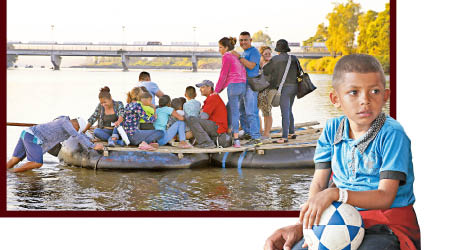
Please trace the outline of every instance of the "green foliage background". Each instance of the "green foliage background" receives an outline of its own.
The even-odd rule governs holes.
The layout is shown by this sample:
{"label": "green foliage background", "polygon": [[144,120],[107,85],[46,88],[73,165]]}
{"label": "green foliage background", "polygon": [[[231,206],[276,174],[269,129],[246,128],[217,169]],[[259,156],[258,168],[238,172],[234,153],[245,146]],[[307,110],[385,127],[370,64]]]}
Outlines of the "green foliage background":
{"label": "green foliage background", "polygon": [[349,0],[345,3],[335,4],[333,11],[326,16],[330,26],[326,27],[323,23],[318,26],[316,34],[303,42],[303,46],[311,46],[313,42],[325,42],[326,46],[332,57],[326,57],[319,59],[304,59],[300,60],[305,71],[319,72],[332,74],[335,65],[341,56],[354,53],[363,53],[375,56],[381,63],[386,73],[390,73],[390,3],[385,4],[385,10],[379,13],[372,10],[362,13],[360,4],[353,2],[353,0]]}

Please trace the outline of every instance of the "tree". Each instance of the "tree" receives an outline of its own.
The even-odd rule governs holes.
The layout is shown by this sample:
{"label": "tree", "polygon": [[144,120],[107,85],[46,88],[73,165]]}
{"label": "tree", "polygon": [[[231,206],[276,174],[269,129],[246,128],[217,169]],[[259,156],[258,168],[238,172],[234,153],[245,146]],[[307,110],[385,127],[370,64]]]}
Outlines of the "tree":
{"label": "tree", "polygon": [[375,56],[389,55],[390,51],[390,5],[386,3],[386,8],[384,11],[379,13],[375,21],[371,22],[367,30],[368,35],[369,33],[369,38],[367,41],[368,53]]}
{"label": "tree", "polygon": [[359,25],[358,30],[359,30],[358,43],[358,53],[366,53],[374,56],[378,58],[386,72],[390,72],[390,5],[391,4],[387,3],[384,11],[377,13],[373,11],[369,11],[365,14],[360,16],[358,21]]}
{"label": "tree", "polygon": [[[12,67],[16,61],[17,61],[18,57],[17,55],[7,55],[7,67]],[[10,49],[14,49],[14,46],[11,44],[7,44],[7,48],[8,50]]]}
{"label": "tree", "polygon": [[358,43],[358,53],[368,53],[368,48],[369,50],[368,44],[368,40],[369,40],[371,35],[373,35],[368,32],[369,25],[374,21],[375,21],[378,14],[377,12],[370,10],[368,12],[359,16],[358,23],[358,28],[359,34],[357,39]]}
{"label": "tree", "polygon": [[361,13],[360,11],[361,7],[359,3],[354,3],[353,0],[349,0],[347,3],[335,4],[333,11],[327,15],[327,19],[329,22],[328,31],[328,35],[326,41],[326,45],[329,51],[333,54],[341,54],[345,55],[350,54],[354,52],[355,32],[357,28],[358,24],[358,18]]}
{"label": "tree", "polygon": [[327,27],[323,24],[325,23],[322,23],[318,25],[317,30],[315,35],[304,41],[303,42],[303,46],[312,46],[314,42],[325,42],[327,35],[328,37],[328,32]]}
{"label": "tree", "polygon": [[252,41],[255,42],[261,42],[267,45],[270,45],[272,43],[271,39],[269,35],[263,33],[262,30],[259,31],[253,34]]}

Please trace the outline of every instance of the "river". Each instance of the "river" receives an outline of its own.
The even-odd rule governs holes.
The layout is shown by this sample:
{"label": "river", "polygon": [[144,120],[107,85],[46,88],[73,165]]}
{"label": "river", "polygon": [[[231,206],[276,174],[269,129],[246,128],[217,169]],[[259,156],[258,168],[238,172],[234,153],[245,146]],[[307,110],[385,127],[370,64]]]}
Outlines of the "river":
{"label": "river", "polygon": [[[7,210],[125,210],[130,211],[141,210],[298,210],[300,205],[306,200],[313,170],[296,170],[244,169],[240,171],[233,169],[210,168],[163,171],[97,171],[61,165],[56,157],[45,153],[43,168],[21,173],[7,173]],[[140,70],[131,70],[125,73],[118,69],[97,69],[63,68],[59,71],[42,68],[16,68],[7,70],[7,122],[45,123],[60,115],[89,117],[98,103],[98,90],[104,86],[109,86],[114,100],[126,101],[126,94],[136,83]],[[326,119],[343,114],[331,105],[328,96],[331,89],[331,75],[311,74],[312,80],[317,87],[316,91],[300,100],[296,99],[293,107],[295,122],[319,121],[322,128]],[[162,91],[173,98],[184,96],[185,86],[194,85],[206,78],[216,82],[219,76],[219,70],[193,72],[180,70],[149,70],[153,81],[157,83]],[[21,131],[21,127],[7,127],[7,157],[11,156]],[[279,108],[273,108],[274,126],[281,126],[281,116]],[[197,100],[203,102],[204,99],[197,90]],[[226,103],[226,90],[220,95]],[[383,109],[389,114],[389,102]]]}

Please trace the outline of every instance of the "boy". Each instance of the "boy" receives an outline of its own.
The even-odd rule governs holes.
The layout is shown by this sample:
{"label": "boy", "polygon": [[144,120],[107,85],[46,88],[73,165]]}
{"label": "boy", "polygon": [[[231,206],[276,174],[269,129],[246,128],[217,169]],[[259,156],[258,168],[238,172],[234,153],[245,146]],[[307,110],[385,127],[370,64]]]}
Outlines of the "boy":
{"label": "boy", "polygon": [[[83,118],[79,118],[70,120],[68,116],[60,116],[53,121],[48,123],[33,126],[22,131],[21,135],[13,153],[13,157],[7,162],[7,169],[11,169],[10,172],[21,172],[36,168],[40,168],[43,164],[43,154],[59,143],[66,140],[72,136],[78,139],[83,148],[88,149],[103,150],[103,144],[92,144],[87,137],[81,134],[88,123]],[[25,158],[26,155],[28,162],[17,168],[12,168]]]}
{"label": "boy", "polygon": [[[153,116],[155,112],[155,110],[152,106],[152,95],[148,92],[143,92],[139,94],[139,101],[137,101],[142,107],[143,109],[149,117]],[[139,129],[144,130],[153,130],[154,128],[153,124],[149,122],[148,124],[144,119],[141,118],[139,122]]]}
{"label": "boy", "polygon": [[[410,146],[410,141],[400,124],[392,118],[382,113],[382,108],[388,99],[390,92],[385,87],[385,77],[381,65],[373,56],[354,54],[342,57],[335,66],[332,83],[334,89],[330,95],[331,101],[336,108],[341,108],[345,116],[328,120],[321,136],[318,141],[314,159],[316,168],[310,188],[308,201],[301,206],[300,220],[298,224],[279,229],[267,239],[265,249],[302,249],[307,246],[302,239],[302,227],[311,228],[313,224],[317,224],[324,209],[334,201],[339,201],[353,205],[360,211],[366,229],[365,238],[358,249],[420,249],[420,232],[413,206],[415,200],[413,189],[414,176]],[[328,182],[331,172],[336,187],[328,187]]]}
{"label": "boy", "polygon": [[152,104],[155,105],[155,96],[157,96],[159,98],[163,96],[164,94],[159,88],[157,84],[156,83],[151,81],[151,78],[149,73],[145,71],[144,71],[139,74],[139,81],[137,85],[138,87],[142,87],[142,86],[146,88],[148,92],[152,95]]}
{"label": "boy", "polygon": [[[185,113],[183,109],[184,104],[183,97],[178,97],[180,98],[174,98],[171,103],[171,107],[181,116],[185,117],[186,119]],[[185,134],[186,140],[193,138],[192,132],[188,126],[186,124],[185,129]],[[173,124],[179,120],[173,116],[170,116],[168,121],[167,126],[168,128]]]}
{"label": "boy", "polygon": [[201,104],[199,101],[195,100],[196,95],[196,91],[194,87],[192,86],[187,86],[185,92],[185,97],[187,98],[187,102],[183,104],[183,109],[185,113],[186,118],[190,116],[197,117],[199,117],[201,108]]}

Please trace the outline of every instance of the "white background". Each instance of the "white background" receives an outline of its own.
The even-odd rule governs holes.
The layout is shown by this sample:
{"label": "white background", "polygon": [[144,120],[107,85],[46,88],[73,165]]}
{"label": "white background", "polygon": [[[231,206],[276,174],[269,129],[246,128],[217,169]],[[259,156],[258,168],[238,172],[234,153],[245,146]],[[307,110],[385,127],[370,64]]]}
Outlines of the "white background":
{"label": "white background", "polygon": [[[445,229],[449,223],[448,214],[448,190],[449,168],[448,131],[449,101],[448,60],[450,56],[447,48],[449,43],[447,22],[448,7],[435,5],[446,3],[442,1],[403,1],[397,3],[398,10],[397,17],[397,59],[398,71],[397,86],[398,90],[397,101],[397,118],[404,127],[412,142],[412,149],[416,180],[415,185],[416,202],[415,206],[422,232],[422,249],[442,249],[447,245]],[[215,218],[211,219],[197,218],[119,218],[115,219],[101,218],[66,218],[12,219],[0,219],[0,243],[3,249],[176,249],[262,249],[265,239],[277,228],[295,222],[295,218],[247,218],[243,219],[231,218]]]}

